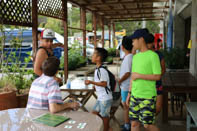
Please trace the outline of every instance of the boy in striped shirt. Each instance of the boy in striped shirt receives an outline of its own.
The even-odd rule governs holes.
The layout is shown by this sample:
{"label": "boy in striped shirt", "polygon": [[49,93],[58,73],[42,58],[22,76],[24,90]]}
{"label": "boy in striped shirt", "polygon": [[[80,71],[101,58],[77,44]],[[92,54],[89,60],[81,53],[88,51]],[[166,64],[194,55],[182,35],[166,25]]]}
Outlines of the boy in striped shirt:
{"label": "boy in striped shirt", "polygon": [[34,80],[32,84],[30,89],[28,101],[27,108],[41,109],[45,109],[50,111],[51,113],[55,113],[61,111],[65,109],[72,108],[78,108],[79,104],[77,102],[69,103],[63,103],[59,86],[57,82],[54,78],[58,71],[59,66],[60,62],[59,59],[53,56],[54,57],[49,57],[43,62],[42,67],[43,73],[41,76]]}

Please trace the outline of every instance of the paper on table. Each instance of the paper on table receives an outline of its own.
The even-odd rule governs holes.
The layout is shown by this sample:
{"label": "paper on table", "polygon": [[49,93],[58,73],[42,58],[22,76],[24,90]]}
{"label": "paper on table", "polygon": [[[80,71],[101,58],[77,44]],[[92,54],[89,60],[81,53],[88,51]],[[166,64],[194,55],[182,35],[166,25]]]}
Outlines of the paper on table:
{"label": "paper on table", "polygon": [[63,116],[56,115],[48,113],[44,114],[34,119],[33,120],[33,121],[44,124],[50,126],[55,127],[64,122],[70,119],[70,118]]}

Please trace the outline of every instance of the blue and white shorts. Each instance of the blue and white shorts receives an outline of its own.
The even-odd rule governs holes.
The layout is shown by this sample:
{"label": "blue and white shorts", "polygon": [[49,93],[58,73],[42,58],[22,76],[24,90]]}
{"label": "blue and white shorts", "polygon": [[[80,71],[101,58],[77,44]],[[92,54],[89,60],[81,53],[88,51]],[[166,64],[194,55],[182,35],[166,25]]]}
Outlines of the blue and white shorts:
{"label": "blue and white shorts", "polygon": [[97,100],[96,103],[93,108],[93,111],[98,112],[101,116],[102,117],[110,117],[110,111],[113,100],[111,99],[112,100],[101,101]]}

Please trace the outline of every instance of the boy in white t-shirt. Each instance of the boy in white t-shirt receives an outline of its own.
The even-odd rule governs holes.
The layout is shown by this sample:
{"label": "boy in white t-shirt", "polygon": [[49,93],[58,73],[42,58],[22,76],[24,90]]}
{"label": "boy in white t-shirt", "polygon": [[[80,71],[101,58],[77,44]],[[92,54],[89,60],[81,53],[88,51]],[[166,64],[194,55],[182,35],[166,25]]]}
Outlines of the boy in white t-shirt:
{"label": "boy in white t-shirt", "polygon": [[110,90],[109,77],[107,70],[103,68],[100,68],[107,57],[108,53],[104,48],[95,48],[95,50],[92,57],[92,62],[95,63],[96,63],[96,67],[97,67],[94,74],[94,81],[86,80],[85,83],[87,85],[92,84],[95,86],[96,92],[98,97],[95,105],[93,108],[93,114],[95,114],[101,117],[103,121],[104,125],[104,131],[108,131],[111,130],[109,126],[110,108],[111,110],[112,100],[112,93],[111,91],[107,91],[106,88],[109,88]]}
{"label": "boy in white t-shirt", "polygon": [[133,56],[131,52],[132,52],[133,44],[132,46],[132,41],[130,38],[129,40],[127,36],[124,36],[122,41],[122,45],[121,47],[125,54],[125,58],[124,56],[120,69],[119,82],[118,80],[121,90],[121,95],[122,101],[124,108],[124,121],[125,123],[123,127],[123,131],[129,131],[130,129],[129,112],[129,108],[126,104],[126,99],[128,94],[130,82],[131,70],[132,62],[132,58]]}

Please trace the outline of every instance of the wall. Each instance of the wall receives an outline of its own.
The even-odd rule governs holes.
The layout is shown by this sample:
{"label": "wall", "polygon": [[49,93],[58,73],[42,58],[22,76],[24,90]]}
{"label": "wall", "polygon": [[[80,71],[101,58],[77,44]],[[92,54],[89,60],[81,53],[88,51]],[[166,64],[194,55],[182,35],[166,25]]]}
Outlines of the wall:
{"label": "wall", "polygon": [[173,47],[175,47],[184,48],[185,38],[185,22],[183,18],[178,15],[175,15],[174,18],[174,30],[173,43]]}
{"label": "wall", "polygon": [[190,51],[190,71],[196,78],[197,76],[197,12],[196,14],[197,10],[197,0],[192,0],[192,8],[191,13],[192,11],[191,20],[191,33],[192,47]]}

